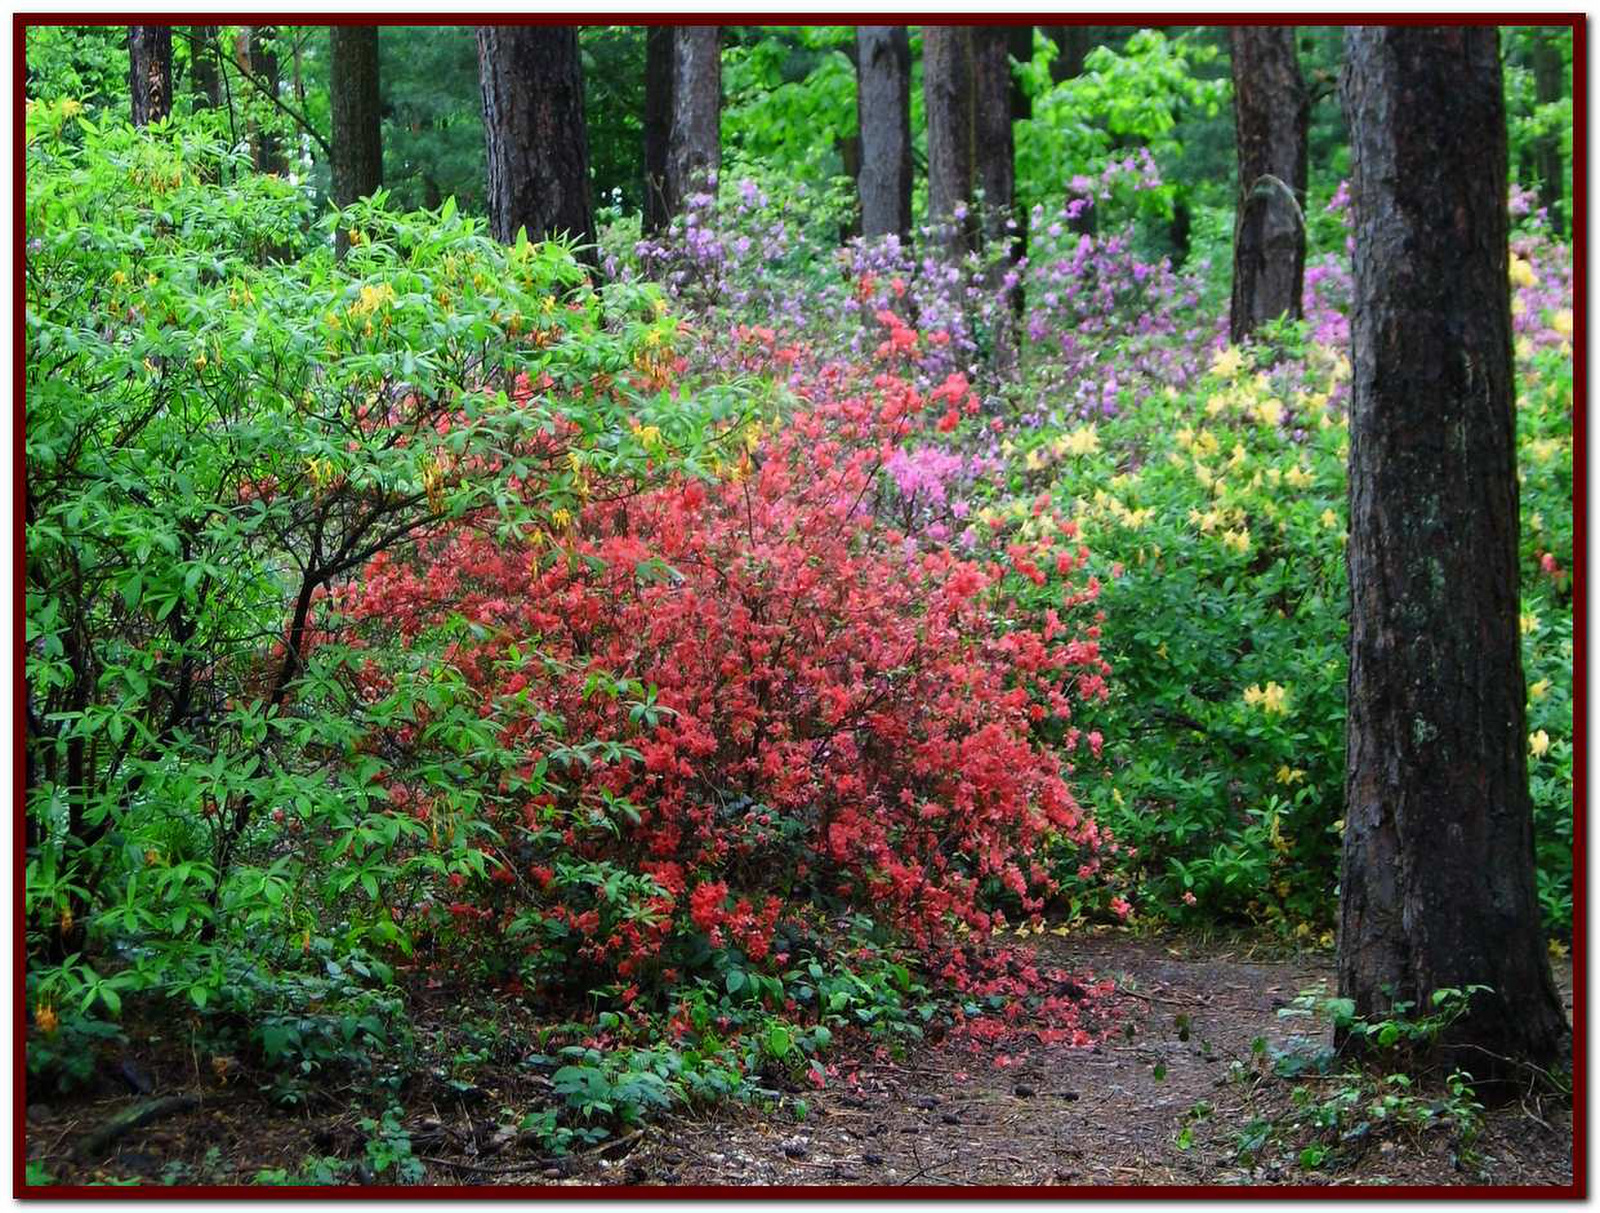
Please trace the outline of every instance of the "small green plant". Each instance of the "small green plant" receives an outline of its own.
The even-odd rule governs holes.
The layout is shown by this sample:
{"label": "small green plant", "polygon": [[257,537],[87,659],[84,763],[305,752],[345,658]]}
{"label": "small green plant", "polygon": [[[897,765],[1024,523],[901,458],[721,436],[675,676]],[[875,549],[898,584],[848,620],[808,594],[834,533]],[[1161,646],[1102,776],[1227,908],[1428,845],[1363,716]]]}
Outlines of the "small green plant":
{"label": "small green plant", "polygon": [[1430,1015],[1414,1015],[1415,1003],[1398,1000],[1382,1020],[1357,1016],[1351,1000],[1328,997],[1324,988],[1304,991],[1278,1014],[1285,1019],[1308,1019],[1332,1028],[1341,1040],[1338,1050],[1304,1036],[1293,1036],[1281,1050],[1259,1037],[1253,1042],[1249,1062],[1235,1061],[1230,1074],[1237,1080],[1259,1084],[1273,1078],[1291,1083],[1290,1108],[1278,1116],[1253,1118],[1234,1138],[1239,1161],[1252,1165],[1264,1160],[1275,1145],[1286,1150],[1301,1170],[1318,1171],[1348,1165],[1375,1141],[1402,1136],[1447,1135],[1464,1165],[1472,1162],[1471,1144],[1481,1130],[1483,1111],[1467,1074],[1453,1070],[1441,1079],[1429,1072],[1429,1053],[1447,1027],[1463,1014],[1471,1000],[1484,986],[1434,991]]}
{"label": "small green plant", "polygon": [[363,1118],[361,1128],[367,1136],[365,1151],[368,1164],[373,1174],[384,1182],[411,1184],[420,1182],[424,1173],[423,1163],[414,1156],[409,1134],[401,1123],[401,1109],[396,1105],[390,1105],[379,1118]]}

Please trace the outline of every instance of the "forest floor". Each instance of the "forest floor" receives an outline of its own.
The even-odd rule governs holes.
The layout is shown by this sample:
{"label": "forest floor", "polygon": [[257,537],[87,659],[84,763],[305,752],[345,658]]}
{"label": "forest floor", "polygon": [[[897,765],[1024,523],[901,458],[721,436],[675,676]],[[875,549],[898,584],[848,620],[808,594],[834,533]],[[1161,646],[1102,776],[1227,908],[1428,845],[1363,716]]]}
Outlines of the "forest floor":
{"label": "forest floor", "polygon": [[[495,1130],[497,1108],[532,1106],[548,1093],[549,1079],[516,1064],[526,1039],[513,1039],[466,1083],[444,1081],[464,1045],[452,1033],[467,1021],[442,990],[413,1007],[419,1048],[413,1080],[402,1087],[403,1125],[427,1184],[1020,1186],[1279,1185],[1571,1185],[1572,1113],[1564,1101],[1529,1096],[1491,1109],[1468,1150],[1444,1127],[1410,1131],[1388,1122],[1369,1123],[1312,1170],[1299,1165],[1308,1129],[1292,1130],[1295,1085],[1270,1075],[1251,1044],[1264,1037],[1270,1049],[1288,1048],[1310,1021],[1277,1015],[1300,993],[1334,977],[1327,953],[1288,953],[1275,945],[1089,934],[1036,939],[1040,957],[1088,978],[1115,980],[1107,1034],[1093,1047],[1007,1042],[1000,1051],[952,1036],[896,1059],[865,1043],[830,1059],[843,1080],[804,1094],[803,1118],[791,1097],[767,1108],[729,1102],[700,1114],[670,1114],[587,1153],[555,1161]],[[369,1136],[355,1089],[323,1092],[313,1108],[281,1112],[228,1067],[174,1048],[141,1050],[136,1040],[129,1054],[154,1088],[146,1097],[88,1093],[74,1102],[28,1107],[27,1156],[60,1183],[245,1184],[266,1168],[304,1177],[308,1157],[362,1159]],[[123,1134],[103,1149],[75,1161],[72,1153],[97,1128],[155,1096],[191,1095],[195,1105]],[[1341,1080],[1326,1077],[1299,1084],[1322,1100],[1337,1094]],[[1556,976],[1571,1015],[1571,966],[1561,963]],[[337,1172],[343,1183],[371,1178],[357,1163]],[[1252,1127],[1258,1143],[1253,1159],[1239,1152]],[[502,1020],[508,1036],[521,1037],[514,1020]],[[1263,1138],[1268,1121],[1281,1131]]]}

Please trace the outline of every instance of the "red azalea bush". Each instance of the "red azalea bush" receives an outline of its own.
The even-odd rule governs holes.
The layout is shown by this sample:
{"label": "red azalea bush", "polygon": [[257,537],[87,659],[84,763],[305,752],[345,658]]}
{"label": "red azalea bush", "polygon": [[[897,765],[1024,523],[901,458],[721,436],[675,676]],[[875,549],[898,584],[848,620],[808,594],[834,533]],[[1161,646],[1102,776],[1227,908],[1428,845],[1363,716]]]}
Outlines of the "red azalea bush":
{"label": "red azalea bush", "polygon": [[[1072,622],[1099,587],[1070,581],[1088,555],[1082,547],[1013,543],[1002,560],[972,560],[883,524],[876,512],[885,462],[933,409],[957,407],[965,385],[948,381],[928,400],[892,369],[870,377],[839,366],[819,369],[798,411],[768,435],[742,434],[737,461],[714,483],[683,476],[656,492],[589,504],[566,532],[511,542],[468,524],[434,533],[412,561],[380,556],[339,597],[339,609],[359,625],[397,629],[403,650],[436,647],[473,693],[514,769],[499,776],[501,815],[482,881],[455,876],[451,910],[458,929],[502,936],[542,961],[638,981],[732,945],[757,964],[775,949],[773,936],[807,904],[863,908],[926,944],[955,928],[984,933],[998,920],[998,901],[1036,916],[1054,885],[1036,856],[1047,836],[1096,851],[1102,838],[1071,793],[1064,759],[1081,741],[1070,721],[1074,699],[1106,693],[1096,627]],[[1024,586],[1035,603],[1047,568],[1061,593],[1054,607],[1020,616],[1013,595]],[[390,800],[423,818],[440,809],[440,797],[390,785]],[[423,744],[426,712],[382,739],[391,755]],[[387,685],[377,659],[365,671],[369,697]]]}

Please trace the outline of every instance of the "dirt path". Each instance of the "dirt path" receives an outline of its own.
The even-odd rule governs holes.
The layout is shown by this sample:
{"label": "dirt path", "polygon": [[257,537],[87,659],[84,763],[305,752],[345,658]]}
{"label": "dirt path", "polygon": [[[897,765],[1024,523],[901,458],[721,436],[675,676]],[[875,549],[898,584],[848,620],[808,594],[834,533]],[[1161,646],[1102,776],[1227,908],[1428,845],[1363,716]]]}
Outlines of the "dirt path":
{"label": "dirt path", "polygon": [[[1255,1085],[1230,1077],[1230,1063],[1250,1064],[1252,1043],[1259,1035],[1281,1048],[1304,1022],[1276,1014],[1300,992],[1333,977],[1330,960],[1252,958],[1247,949],[1204,951],[1115,937],[1040,941],[1041,956],[1081,973],[1114,977],[1130,1007],[1126,1035],[1088,1049],[1036,1044],[996,1067],[992,1050],[975,1055],[951,1043],[900,1063],[867,1061],[857,1070],[858,1086],[817,1092],[804,1119],[733,1108],[701,1120],[675,1118],[648,1135],[626,1160],[591,1162],[563,1182],[648,1184],[1017,1185],[1299,1184],[1303,1183],[1564,1185],[1571,1183],[1570,1112],[1542,1109],[1543,1126],[1518,1106],[1490,1113],[1474,1166],[1458,1166],[1444,1134],[1379,1141],[1342,1169],[1317,1174],[1295,1167],[1292,1152],[1263,1150],[1256,1166],[1240,1161],[1236,1135],[1253,1119],[1289,1108],[1289,1085],[1279,1079]],[[1179,1135],[1187,1125],[1193,1140],[1180,1149]],[[1212,1108],[1206,1117],[1192,1115],[1202,1103]]]}
{"label": "dirt path", "polygon": [[[704,1116],[671,1115],[600,1151],[550,1166],[512,1142],[486,1150],[494,1105],[528,1106],[527,1071],[515,1066],[521,1040],[506,1041],[509,1063],[481,1076],[476,1102],[453,1104],[436,1090],[406,1097],[404,1124],[431,1184],[696,1185],[895,1185],[1436,1184],[1570,1185],[1571,1111],[1550,1103],[1514,1104],[1488,1113],[1484,1131],[1463,1158],[1448,1131],[1413,1133],[1383,1123],[1313,1171],[1296,1163],[1300,1139],[1260,1142],[1253,1158],[1240,1156],[1241,1132],[1291,1109],[1292,1085],[1270,1076],[1251,1081],[1253,1040],[1283,1049],[1306,1022],[1277,1015],[1301,991],[1333,977],[1326,955],[1280,956],[1238,947],[1081,935],[1035,939],[1041,959],[1084,977],[1115,979],[1110,1034],[1091,1048],[1041,1043],[1037,1037],[981,1045],[958,1034],[897,1059],[872,1048],[835,1058],[824,1089],[804,1092],[805,1114],[797,1118],[794,1096],[769,1109],[727,1104]],[[332,1100],[319,1112],[286,1113],[198,1077],[185,1083],[166,1083],[204,1096],[204,1106],[124,1135],[110,1156],[80,1166],[64,1158],[61,1145],[139,1101],[120,1097],[59,1109],[29,1109],[28,1154],[64,1183],[136,1177],[147,1183],[247,1183],[265,1167],[300,1173],[308,1156],[362,1157],[361,1112]],[[1340,1084],[1324,1079],[1306,1088],[1328,1098]],[[1557,973],[1571,1011],[1570,969]],[[360,1182],[361,1169],[349,1167],[338,1179]]]}

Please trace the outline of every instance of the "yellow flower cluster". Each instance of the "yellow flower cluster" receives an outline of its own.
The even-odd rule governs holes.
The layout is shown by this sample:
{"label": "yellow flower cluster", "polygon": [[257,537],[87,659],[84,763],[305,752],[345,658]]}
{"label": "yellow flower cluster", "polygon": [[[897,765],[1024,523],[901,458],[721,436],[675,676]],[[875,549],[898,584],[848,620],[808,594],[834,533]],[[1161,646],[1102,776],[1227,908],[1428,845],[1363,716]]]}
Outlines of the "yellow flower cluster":
{"label": "yellow flower cluster", "polygon": [[1254,707],[1259,706],[1263,712],[1270,714],[1286,714],[1288,710],[1287,689],[1274,681],[1270,681],[1263,687],[1253,684],[1244,691],[1243,698],[1246,705]]}

